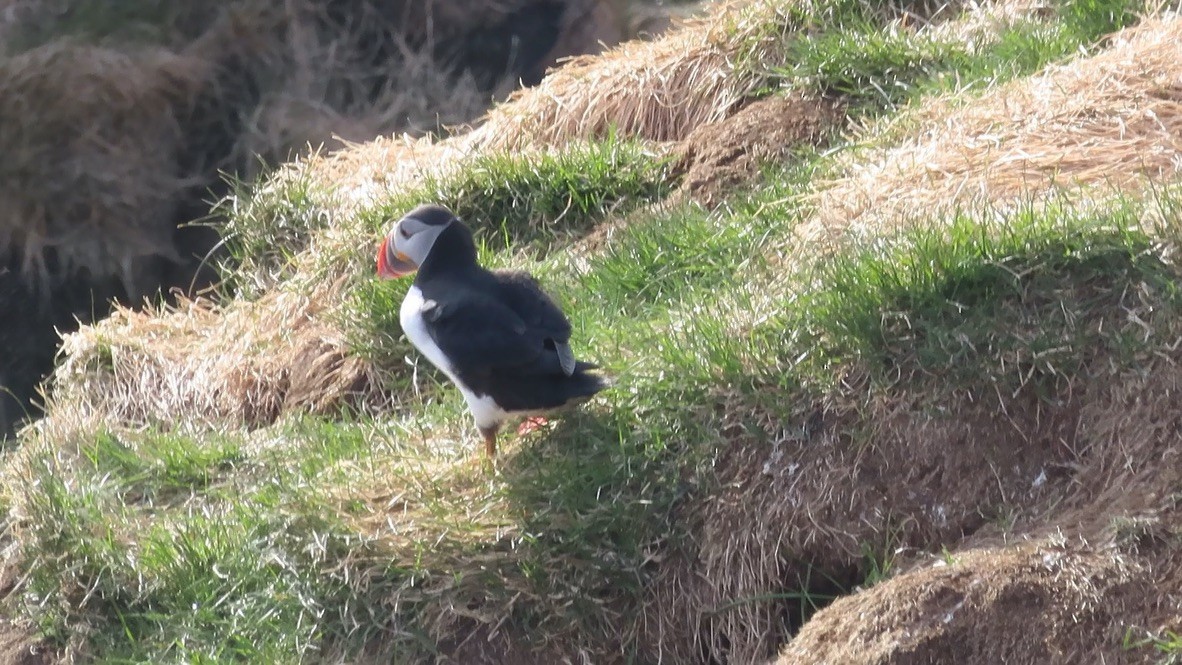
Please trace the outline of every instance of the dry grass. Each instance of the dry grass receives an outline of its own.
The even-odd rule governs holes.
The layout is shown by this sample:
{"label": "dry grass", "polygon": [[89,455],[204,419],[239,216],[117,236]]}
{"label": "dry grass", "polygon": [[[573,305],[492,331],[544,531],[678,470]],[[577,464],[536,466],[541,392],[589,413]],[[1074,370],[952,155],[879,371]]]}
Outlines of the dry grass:
{"label": "dry grass", "polygon": [[898,145],[870,149],[848,158],[835,179],[822,185],[816,220],[802,231],[809,243],[850,233],[861,234],[911,217],[915,211],[932,212],[974,207],[983,203],[1006,204],[1081,185],[1127,190],[1176,175],[1182,160],[1182,91],[1177,82],[1182,74],[1182,20],[1170,13],[1113,36],[1113,45],[1094,56],[1051,68],[1042,74],[993,89],[966,106],[954,97],[933,100],[897,121],[916,124]]}
{"label": "dry grass", "polygon": [[55,412],[68,420],[80,415],[99,414],[112,421],[144,425],[187,422],[216,427],[232,424],[252,427],[270,423],[285,409],[317,413],[337,408],[359,397],[371,377],[365,363],[349,354],[342,334],[321,318],[330,302],[290,293],[275,292],[257,301],[220,309],[202,301],[184,301],[166,315],[119,308],[105,321],[67,337],[62,350],[64,360],[56,371]]}
{"label": "dry grass", "polygon": [[128,52],[67,42],[58,42],[0,61],[0,149],[5,156],[0,171],[0,255],[17,255],[34,282],[49,283],[82,268],[98,275],[119,274],[135,294],[137,260],[154,255],[174,256],[172,236],[177,198],[193,183],[177,165],[183,137],[173,109],[189,105],[211,74],[209,62],[159,49],[147,48]]}
{"label": "dry grass", "polygon": [[937,22],[928,27],[929,34],[936,38],[948,37],[963,41],[975,48],[988,48],[992,37],[1006,28],[1049,11],[1049,7],[1039,0],[999,0],[994,2],[984,3],[964,3],[962,15]]}
{"label": "dry grass", "polygon": [[598,138],[613,130],[623,135],[655,141],[678,141],[699,125],[726,117],[761,83],[758,69],[739,67],[740,58],[775,58],[768,49],[778,35],[774,30],[783,7],[781,3],[759,1],[739,9],[727,2],[704,18],[692,19],[655,42],[630,41],[603,55],[573,59],[535,88],[517,93],[508,103],[496,107],[466,140],[473,149],[516,149],[532,145],[554,145],[578,138]]}

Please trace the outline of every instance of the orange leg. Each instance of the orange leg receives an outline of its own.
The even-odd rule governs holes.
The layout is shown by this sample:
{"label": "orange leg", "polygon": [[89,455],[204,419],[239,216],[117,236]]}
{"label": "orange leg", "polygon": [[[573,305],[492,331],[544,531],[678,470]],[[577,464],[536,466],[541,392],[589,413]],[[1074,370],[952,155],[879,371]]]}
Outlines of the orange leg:
{"label": "orange leg", "polygon": [[484,439],[486,456],[490,459],[495,458],[497,437],[499,426],[494,426],[487,428],[479,428]]}

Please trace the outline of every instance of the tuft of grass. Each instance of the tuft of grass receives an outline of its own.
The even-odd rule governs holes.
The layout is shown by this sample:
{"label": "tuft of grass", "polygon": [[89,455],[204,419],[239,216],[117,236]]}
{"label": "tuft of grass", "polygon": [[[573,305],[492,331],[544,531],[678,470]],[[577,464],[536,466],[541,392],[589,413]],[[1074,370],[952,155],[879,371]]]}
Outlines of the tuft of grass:
{"label": "tuft of grass", "polygon": [[662,199],[672,188],[668,161],[642,143],[609,135],[605,139],[570,144],[553,152],[482,154],[466,162],[463,168],[440,176],[428,176],[418,188],[398,193],[361,216],[364,227],[373,234],[384,233],[391,222],[421,203],[432,202],[447,206],[476,231],[492,249],[502,250],[536,242],[541,250],[583,234],[596,223],[610,216],[621,216],[638,207]]}
{"label": "tuft of grass", "polygon": [[113,432],[100,432],[93,440],[80,447],[80,452],[93,468],[96,474],[110,474],[123,480],[123,500],[129,502],[153,502],[175,496],[184,499],[194,493],[208,489],[218,476],[226,473],[244,457],[236,441],[212,435],[199,444],[189,437],[162,433],[143,438],[139,446],[134,447]]}
{"label": "tuft of grass", "polygon": [[851,106],[855,111],[870,106],[889,106],[897,104],[913,94],[918,80],[933,78],[937,68],[961,69],[969,57],[962,45],[939,40],[926,35],[919,35],[869,22],[862,22],[856,25],[801,38],[791,47],[793,64],[784,73],[785,78],[826,94],[839,95],[852,101]]}
{"label": "tuft of grass", "polygon": [[896,560],[903,551],[898,535],[903,531],[896,526],[888,529],[879,542],[861,542],[861,549],[863,561],[862,570],[862,579],[858,587],[865,589],[875,585],[891,577],[895,570]]}
{"label": "tuft of grass", "polygon": [[685,207],[658,215],[647,221],[630,225],[622,232],[623,238],[609,246],[605,252],[591,258],[589,268],[579,281],[579,290],[607,307],[619,308],[619,314],[635,314],[644,306],[667,307],[669,303],[679,302],[684,295],[700,289],[703,282],[712,282],[722,289],[728,282],[728,277],[743,271],[747,264],[758,259],[757,249],[767,234],[763,224],[742,225],[721,223],[704,215],[697,208]]}
{"label": "tuft of grass", "polygon": [[861,547],[864,561],[864,574],[860,587],[865,588],[873,586],[889,578],[894,570],[896,552],[888,548],[884,548],[877,552],[875,547],[869,543],[863,543]]}
{"label": "tuft of grass", "polygon": [[226,178],[234,192],[215,203],[210,216],[224,220],[222,234],[229,255],[219,264],[226,296],[250,299],[257,297],[294,273],[293,259],[305,249],[313,233],[329,227],[333,222],[331,192],[313,182],[310,176],[302,172],[297,175],[288,175],[271,178],[265,185],[252,187],[239,180]]}
{"label": "tuft of grass", "polygon": [[1150,648],[1161,657],[1155,661],[1158,665],[1174,665],[1182,661],[1182,635],[1170,630],[1164,630],[1156,633],[1145,631],[1145,636],[1139,638],[1134,635],[1140,632],[1130,625],[1125,633],[1122,643],[1122,647],[1125,651],[1140,650]]}
{"label": "tuft of grass", "polygon": [[855,358],[882,380],[896,381],[915,376],[1010,393],[1029,386],[1041,391],[1078,371],[1096,353],[1109,353],[1127,359],[1147,342],[1147,326],[1117,312],[1142,308],[1130,299],[1143,297],[1157,304],[1143,316],[1170,316],[1180,304],[1174,268],[1164,260],[1160,244],[1140,228],[1141,207],[1126,200],[1082,211],[1061,203],[1026,207],[999,224],[983,224],[979,216],[961,215],[947,223],[910,232],[895,240],[836,257],[818,267],[817,281],[825,286],[798,301],[779,325],[803,327],[817,340],[812,356],[822,376],[836,363]]}

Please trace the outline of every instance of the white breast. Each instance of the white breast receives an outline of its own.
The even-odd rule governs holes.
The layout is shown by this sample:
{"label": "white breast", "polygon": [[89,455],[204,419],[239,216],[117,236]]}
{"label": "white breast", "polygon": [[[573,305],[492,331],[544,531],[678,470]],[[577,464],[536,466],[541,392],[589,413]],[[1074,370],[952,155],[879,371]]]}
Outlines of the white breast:
{"label": "white breast", "polygon": [[460,381],[449,360],[430,335],[423,317],[423,309],[426,302],[419,287],[412,285],[402,303],[400,310],[400,323],[407,338],[431,363],[446,374],[462,393],[475,420],[478,427],[489,427],[500,424],[509,415],[498,406],[489,395],[477,396]]}

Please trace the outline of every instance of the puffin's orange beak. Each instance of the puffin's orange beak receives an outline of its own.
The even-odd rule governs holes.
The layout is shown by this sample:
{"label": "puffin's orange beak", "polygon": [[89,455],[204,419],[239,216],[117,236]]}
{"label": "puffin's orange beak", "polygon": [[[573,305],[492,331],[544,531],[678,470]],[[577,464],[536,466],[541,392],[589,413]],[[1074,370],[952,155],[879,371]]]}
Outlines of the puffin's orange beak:
{"label": "puffin's orange beak", "polygon": [[415,271],[417,267],[411,259],[401,252],[396,252],[393,264],[387,260],[387,246],[389,239],[388,237],[382,240],[377,253],[377,273],[380,278],[387,279],[393,279],[402,277]]}

